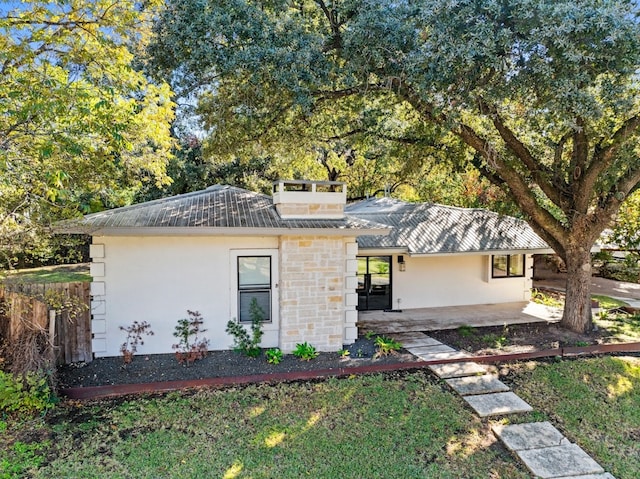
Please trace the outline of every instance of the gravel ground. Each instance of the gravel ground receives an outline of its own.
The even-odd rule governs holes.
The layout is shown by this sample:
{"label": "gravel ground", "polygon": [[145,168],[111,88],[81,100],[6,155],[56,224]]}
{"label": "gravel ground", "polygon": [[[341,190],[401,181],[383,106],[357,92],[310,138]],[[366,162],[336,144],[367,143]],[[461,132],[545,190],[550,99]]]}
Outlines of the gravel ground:
{"label": "gravel ground", "polygon": [[360,338],[348,348],[350,355],[344,360],[337,352],[327,353],[320,353],[318,357],[310,361],[302,361],[292,355],[285,355],[282,362],[277,365],[267,363],[264,353],[257,358],[250,358],[233,351],[211,351],[206,358],[199,360],[188,366],[180,365],[173,354],[151,355],[135,355],[133,362],[125,367],[121,357],[100,358],[88,363],[81,363],[63,366],[58,370],[59,388],[141,383],[178,380],[198,379],[259,374],[329,369],[416,360],[414,356],[401,349],[398,354],[374,359],[376,349],[372,339]]}

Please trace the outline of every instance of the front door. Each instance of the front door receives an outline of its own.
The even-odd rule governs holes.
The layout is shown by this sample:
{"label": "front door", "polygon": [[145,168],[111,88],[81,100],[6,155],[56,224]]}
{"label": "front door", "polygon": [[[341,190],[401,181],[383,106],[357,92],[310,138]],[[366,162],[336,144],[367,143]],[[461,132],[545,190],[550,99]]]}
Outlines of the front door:
{"label": "front door", "polygon": [[358,310],[380,310],[391,309],[391,256],[357,256],[358,264],[358,270],[357,274],[358,282]]}

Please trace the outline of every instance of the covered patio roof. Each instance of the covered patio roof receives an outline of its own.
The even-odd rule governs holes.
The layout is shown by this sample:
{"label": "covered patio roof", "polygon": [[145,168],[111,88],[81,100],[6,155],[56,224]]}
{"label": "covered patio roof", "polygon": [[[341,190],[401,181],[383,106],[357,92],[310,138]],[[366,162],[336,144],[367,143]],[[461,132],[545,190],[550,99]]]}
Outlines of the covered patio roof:
{"label": "covered patio roof", "polygon": [[400,312],[370,311],[360,311],[357,324],[359,329],[384,334],[400,333],[411,331],[431,331],[445,329],[455,329],[461,326],[483,327],[488,326],[498,326],[538,322],[558,322],[562,316],[562,310],[531,302],[518,302],[494,304],[407,309]]}

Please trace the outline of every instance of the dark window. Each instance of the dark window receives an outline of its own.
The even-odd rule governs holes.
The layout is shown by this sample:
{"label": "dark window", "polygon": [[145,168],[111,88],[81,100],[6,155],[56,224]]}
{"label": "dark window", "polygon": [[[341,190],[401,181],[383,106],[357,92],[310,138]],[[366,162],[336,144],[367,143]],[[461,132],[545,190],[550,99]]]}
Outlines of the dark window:
{"label": "dark window", "polygon": [[492,255],[492,278],[520,277],[524,277],[525,269],[525,255]]}
{"label": "dark window", "polygon": [[255,299],[263,314],[263,320],[267,322],[271,320],[271,256],[247,256],[245,257],[238,257],[238,313],[240,322],[251,322],[250,308],[253,301]]}

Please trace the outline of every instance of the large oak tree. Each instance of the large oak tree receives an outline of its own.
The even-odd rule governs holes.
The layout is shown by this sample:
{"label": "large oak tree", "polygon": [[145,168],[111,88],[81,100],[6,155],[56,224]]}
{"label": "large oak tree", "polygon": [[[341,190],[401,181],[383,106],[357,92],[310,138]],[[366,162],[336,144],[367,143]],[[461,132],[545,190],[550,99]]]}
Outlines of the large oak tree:
{"label": "large oak tree", "polygon": [[[413,111],[412,130],[418,135],[434,126],[447,131],[467,146],[480,173],[494,183],[505,187],[537,233],[565,260],[569,272],[563,325],[578,332],[591,329],[590,290],[590,248],[618,211],[621,203],[640,183],[638,136],[640,123],[637,72],[640,61],[640,30],[636,3],[628,0],[251,0],[169,0],[156,26],[156,37],[151,47],[157,69],[172,77],[177,88],[201,95],[210,113],[207,128],[212,137],[224,137],[233,130],[232,142],[239,146],[287,126],[293,131],[326,105],[353,98],[384,105],[391,121],[398,106]],[[390,133],[379,128],[380,122],[347,125],[384,138]]]}

